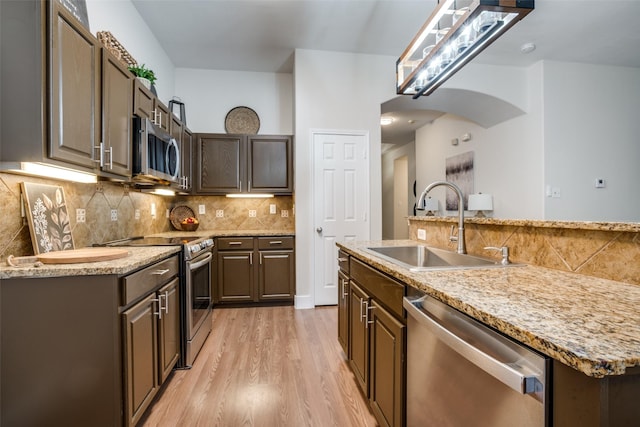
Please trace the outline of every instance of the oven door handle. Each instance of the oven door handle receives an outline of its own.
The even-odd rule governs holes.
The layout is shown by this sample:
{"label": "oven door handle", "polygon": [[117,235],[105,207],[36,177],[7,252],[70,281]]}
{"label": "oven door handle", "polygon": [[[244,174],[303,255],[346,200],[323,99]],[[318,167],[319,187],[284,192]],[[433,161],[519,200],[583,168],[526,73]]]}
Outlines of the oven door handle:
{"label": "oven door handle", "polygon": [[204,257],[203,259],[196,262],[192,263],[189,264],[189,270],[192,271],[203,266],[208,263],[212,260],[213,256],[211,252],[208,252]]}

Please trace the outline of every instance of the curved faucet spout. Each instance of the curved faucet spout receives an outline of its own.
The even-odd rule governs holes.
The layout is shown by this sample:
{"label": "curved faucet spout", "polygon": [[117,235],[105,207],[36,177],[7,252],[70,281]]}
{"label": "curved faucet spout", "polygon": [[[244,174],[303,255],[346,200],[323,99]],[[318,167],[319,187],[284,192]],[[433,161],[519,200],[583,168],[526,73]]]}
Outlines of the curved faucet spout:
{"label": "curved faucet spout", "polygon": [[457,241],[457,253],[466,254],[465,230],[464,227],[464,200],[462,190],[456,185],[446,181],[437,181],[428,185],[422,193],[418,201],[417,206],[420,207],[424,204],[424,199],[429,191],[438,186],[445,186],[450,188],[456,193],[458,200],[458,236],[450,236],[450,241]]}

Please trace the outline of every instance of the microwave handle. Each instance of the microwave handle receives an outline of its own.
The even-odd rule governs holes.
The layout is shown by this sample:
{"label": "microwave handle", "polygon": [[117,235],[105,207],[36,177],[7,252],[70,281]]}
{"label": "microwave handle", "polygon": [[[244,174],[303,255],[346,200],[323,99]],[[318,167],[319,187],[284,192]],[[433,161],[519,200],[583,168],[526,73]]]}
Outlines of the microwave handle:
{"label": "microwave handle", "polygon": [[172,179],[176,180],[180,172],[180,153],[179,148],[177,142],[175,138],[171,138],[167,147],[165,154],[165,161],[168,166],[169,163],[170,155],[169,153],[172,148],[172,146],[175,151],[176,155],[176,165],[177,165],[175,173],[172,177]]}

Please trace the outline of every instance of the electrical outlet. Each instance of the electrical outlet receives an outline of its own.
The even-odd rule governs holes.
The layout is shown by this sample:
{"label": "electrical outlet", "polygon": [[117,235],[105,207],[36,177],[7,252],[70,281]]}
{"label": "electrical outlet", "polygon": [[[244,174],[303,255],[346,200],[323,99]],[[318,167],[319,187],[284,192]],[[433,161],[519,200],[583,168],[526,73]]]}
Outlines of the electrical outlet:
{"label": "electrical outlet", "polygon": [[257,214],[256,210],[249,210],[249,217],[256,217],[257,215]]}
{"label": "electrical outlet", "polygon": [[417,234],[417,238],[420,240],[426,240],[426,230],[424,229],[418,229]]}
{"label": "electrical outlet", "polygon": [[216,218],[223,218],[224,216],[224,210],[220,209],[219,209],[215,211],[216,215]]}
{"label": "electrical outlet", "polygon": [[281,217],[288,217],[289,215],[289,211],[285,209],[284,209],[282,210],[281,211]]}
{"label": "electrical outlet", "polygon": [[198,210],[200,215],[204,215],[206,212],[206,210],[205,205],[202,204],[198,206]]}
{"label": "electrical outlet", "polygon": [[139,220],[141,216],[141,214],[140,209],[135,209],[134,214],[134,218],[137,220]]}
{"label": "electrical outlet", "polygon": [[269,209],[270,207],[270,214],[276,214],[277,210],[276,212],[276,204],[270,204]]}
{"label": "electrical outlet", "polygon": [[117,221],[118,219],[118,213],[117,209],[111,209],[110,213],[111,219],[111,221]]}
{"label": "electrical outlet", "polygon": [[84,209],[76,209],[76,222],[79,223],[85,223],[86,221],[86,210]]}

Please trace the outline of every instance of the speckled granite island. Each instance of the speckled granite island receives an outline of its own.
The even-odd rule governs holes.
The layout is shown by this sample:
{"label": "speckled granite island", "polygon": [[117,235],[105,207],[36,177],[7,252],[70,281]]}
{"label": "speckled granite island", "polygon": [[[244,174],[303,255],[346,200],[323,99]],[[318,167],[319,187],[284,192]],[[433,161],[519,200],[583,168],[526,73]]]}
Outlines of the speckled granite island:
{"label": "speckled granite island", "polygon": [[[413,272],[363,250],[373,246],[400,246],[425,244],[415,240],[338,242],[341,250],[382,272],[447,304],[514,339],[554,359],[554,404],[561,398],[560,393],[572,394],[566,400],[591,402],[588,408],[574,407],[583,413],[576,418],[572,410],[567,410],[564,416],[556,419],[554,425],[567,425],[569,419],[576,420],[594,418],[597,425],[610,425],[606,414],[617,405],[625,411],[635,404],[640,388],[640,286],[528,265],[499,268]],[[640,412],[634,408],[628,419],[640,422]],[[613,382],[618,393],[609,395],[602,394]],[[572,392],[582,396],[578,399]]]}

